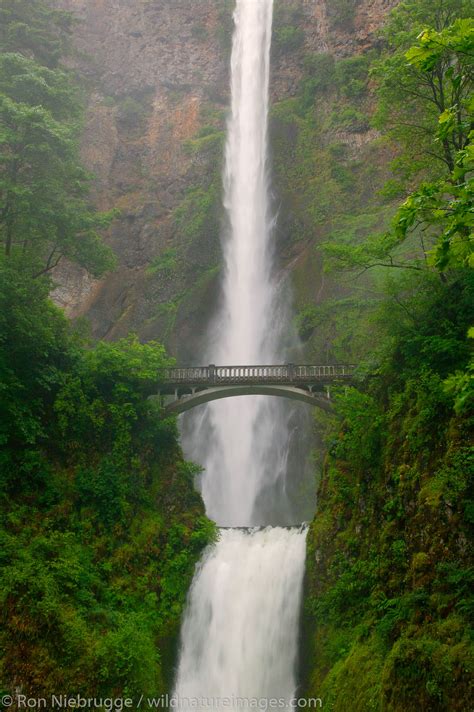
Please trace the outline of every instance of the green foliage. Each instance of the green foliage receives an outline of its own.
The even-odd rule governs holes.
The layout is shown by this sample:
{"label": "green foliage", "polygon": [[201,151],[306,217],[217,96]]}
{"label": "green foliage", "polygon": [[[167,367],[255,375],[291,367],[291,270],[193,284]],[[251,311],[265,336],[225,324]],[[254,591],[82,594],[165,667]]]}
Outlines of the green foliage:
{"label": "green foliage", "polygon": [[[338,352],[337,358],[352,359],[349,349],[356,345],[359,335],[352,330],[357,312],[356,301],[364,316],[370,309],[367,296],[351,299],[352,318],[345,319],[344,313],[348,314],[348,301],[342,301],[338,307],[336,296],[347,289],[340,278],[336,287],[333,279],[325,276],[329,265],[337,265],[346,259],[345,252],[354,248],[352,240],[362,244],[371,233],[376,240],[393,215],[393,205],[387,206],[387,198],[377,195],[387,175],[387,160],[381,143],[367,141],[365,136],[360,142],[357,133],[365,134],[369,126],[370,108],[367,97],[367,79],[368,59],[356,57],[336,61],[331,54],[308,54],[304,59],[304,74],[299,91],[293,98],[279,102],[272,107],[270,128],[274,176],[280,207],[278,237],[289,256],[300,251],[311,257],[298,261],[292,274],[297,307],[300,312],[298,327],[312,352],[311,358],[323,360]],[[312,300],[323,300],[329,293],[331,300],[314,308],[325,317],[317,319],[317,329],[313,328],[311,312]],[[323,242],[325,246],[324,254],[315,251]],[[363,254],[361,270],[365,267],[367,256]]]}
{"label": "green foliage", "polygon": [[447,392],[455,398],[455,411],[459,414],[467,414],[472,412],[474,404],[474,363],[472,359],[465,372],[460,371],[452,375],[445,380],[445,387]]}
{"label": "green foliage", "polygon": [[458,645],[450,645],[432,635],[417,636],[408,634],[399,640],[394,646],[387,660],[382,678],[383,695],[386,705],[395,710],[403,710],[416,699],[419,708],[428,707],[432,709],[446,709],[461,710],[458,700],[466,700],[467,686],[466,675],[470,668],[460,669],[468,651],[467,641],[462,641],[462,634],[458,629],[455,639]]}
{"label": "green foliage", "polygon": [[192,155],[201,157],[205,155],[207,159],[213,158],[217,163],[221,161],[225,135],[222,131],[218,130],[213,126],[204,126],[199,132],[197,137],[189,140],[185,143],[185,147]]}
{"label": "green foliage", "polygon": [[366,123],[366,119],[357,109],[350,107],[343,109],[335,107],[331,116],[319,115],[320,104],[313,102],[313,90],[318,91],[317,85],[309,79],[303,83],[302,93],[299,97],[280,102],[272,109],[272,144],[274,151],[274,173],[286,214],[294,223],[281,227],[288,232],[289,239],[295,240],[305,235],[319,235],[330,227],[331,222],[338,213],[353,208],[357,210],[362,193],[367,193],[367,182],[361,178],[365,170],[364,163],[348,158],[336,162],[333,154],[334,144],[328,140],[328,133],[341,128],[351,131],[360,131]]}
{"label": "green foliage", "polygon": [[370,55],[366,54],[359,56],[355,56],[342,59],[336,64],[336,80],[341,92],[348,97],[358,97],[365,93],[367,87],[370,62]]}
{"label": "green foliage", "polygon": [[380,451],[381,437],[383,432],[384,418],[374,399],[354,388],[349,387],[335,394],[335,404],[339,414],[345,421],[345,428],[338,441],[333,445],[331,452],[334,456],[369,473],[371,468],[377,464]]}
{"label": "green foliage", "polygon": [[274,50],[278,53],[292,52],[300,48],[304,43],[304,32],[302,28],[289,25],[278,27],[274,30],[273,41]]}
{"label": "green foliage", "polygon": [[349,31],[353,29],[355,16],[357,8],[360,3],[360,0],[333,0],[328,8],[331,27],[335,30],[340,30]]}
{"label": "green foliage", "polygon": [[363,113],[352,107],[347,107],[340,111],[335,111],[332,115],[331,119],[333,126],[336,126],[346,130],[352,133],[358,133],[366,131],[369,127],[368,118]]}
{"label": "green foliage", "polygon": [[[344,621],[344,625],[350,625],[360,620],[369,603],[370,593],[376,582],[376,569],[375,562],[358,559],[349,565],[340,558],[334,557],[329,574],[335,579],[335,584],[328,590],[326,594],[312,601],[313,607],[312,613],[315,617],[328,623]],[[342,654],[348,650],[343,650],[338,651]]]}
{"label": "green foliage", "polygon": [[50,67],[56,67],[61,56],[67,49],[67,35],[73,24],[73,16],[69,13],[53,9],[46,3],[39,0],[31,0],[27,3],[23,0],[3,0],[0,10],[0,52],[14,52],[18,51],[25,56],[33,57],[38,63]]}
{"label": "green foliage", "polygon": [[[333,264],[338,262],[342,269],[365,270],[377,267],[446,270],[472,266],[473,256],[472,227],[473,188],[472,183],[472,105],[474,41],[473,22],[467,18],[467,4],[456,0],[434,3],[419,0],[400,4],[393,10],[384,32],[388,49],[382,57],[371,62],[370,77],[376,83],[377,103],[374,123],[397,156],[392,163],[394,174],[379,195],[391,202],[403,198],[388,230],[367,235],[364,241],[340,240],[336,231],[331,234],[331,241],[325,249]],[[337,63],[335,76],[342,97],[362,100],[367,87],[368,56],[347,58]],[[333,124],[352,132],[367,130],[367,122],[357,105],[336,106],[332,115]]]}
{"label": "green foliage", "polygon": [[175,213],[176,224],[177,228],[187,241],[194,241],[205,231],[210,230],[215,233],[218,228],[218,223],[216,218],[217,200],[217,195],[216,186],[213,185],[207,190],[200,188],[194,188],[189,191],[184,199]]}
{"label": "green foliage", "polygon": [[[469,368],[471,351],[467,336],[473,313],[473,272],[463,272],[450,285],[431,278],[414,278],[405,283],[404,294],[397,283],[398,314],[385,302],[379,316],[386,332],[380,331],[379,370],[358,387],[337,390],[334,395],[335,414],[326,425],[328,454],[318,496],[319,509],[308,536],[306,616],[311,633],[311,675],[305,694],[322,694],[334,710],[355,710],[451,709],[461,712],[470,704],[469,680],[472,675],[472,566],[465,542],[472,532],[474,462],[470,440],[471,413],[463,406],[465,369]],[[377,676],[373,675],[367,661],[376,661]],[[406,290],[408,284],[419,286],[413,291]]]}
{"label": "green foliage", "polygon": [[[203,125],[194,138],[185,141],[185,149],[196,163],[204,167],[205,178],[187,188],[173,213],[177,248],[177,265],[192,270],[192,281],[196,279],[196,269],[204,271],[217,262],[217,255],[220,248],[220,233],[222,213],[221,204],[221,196],[223,148],[225,135],[222,129],[223,116],[212,107],[203,107]],[[188,277],[181,297],[190,286]]]}
{"label": "green foliage", "polygon": [[[401,206],[394,221],[394,237],[402,242],[413,229],[422,230],[424,251],[430,263],[440,270],[470,264],[473,252],[471,233],[472,229],[472,105],[474,46],[474,26],[471,20],[463,18],[463,2],[440,5],[421,3],[402,4],[394,13],[386,33],[391,46],[391,53],[374,65],[372,75],[379,83],[379,101],[377,122],[397,144],[399,151],[396,167],[407,182],[420,174],[424,179]],[[424,26],[415,43],[409,46],[410,32],[400,30],[400,18],[407,20],[412,8],[411,21],[433,23],[431,27]],[[462,17],[454,20],[456,9]]]}
{"label": "green foliage", "polygon": [[14,3],[8,2],[2,11],[5,21],[0,38],[0,143],[2,150],[0,181],[0,241],[2,245],[2,259],[8,259],[36,276],[52,270],[64,256],[77,262],[98,277],[114,265],[113,253],[102,242],[99,232],[110,223],[114,214],[97,214],[88,203],[89,177],[79,163],[79,142],[82,113],[80,96],[72,75],[58,65],[59,52],[63,46],[68,16],[50,9],[42,2],[29,3],[19,0]]}
{"label": "green foliage", "polygon": [[0,444],[10,443],[19,448],[29,444],[34,445],[44,434],[44,423],[56,393],[62,382],[62,373],[73,357],[73,351],[64,352],[64,347],[67,331],[66,321],[62,314],[47,298],[49,287],[48,282],[38,281],[32,284],[29,278],[3,265],[0,269],[0,379],[1,383]]}
{"label": "green foliage", "polygon": [[13,690],[19,675],[25,691],[32,695],[50,695],[65,685],[73,691],[89,695],[163,694],[171,683],[162,667],[160,640],[176,637],[182,610],[196,560],[205,545],[216,537],[214,526],[204,517],[202,503],[192,484],[196,468],[183,461],[174,420],[162,420],[159,402],[147,398],[158,390],[160,369],[171,363],[159,343],[140,344],[133,336],[115,343],[102,342],[87,348],[73,335],[62,313],[48,299],[50,284],[4,266],[0,283],[0,369],[2,378],[1,405],[0,556],[2,689]]}
{"label": "green foliage", "polygon": [[306,55],[304,60],[305,76],[302,82],[302,104],[304,108],[309,108],[313,103],[317,95],[323,93],[328,92],[333,86],[334,81],[335,61],[333,55],[328,53],[316,53],[314,54]]}
{"label": "green foliage", "polygon": [[296,0],[275,0],[273,16],[273,31],[278,30],[283,27],[293,26],[296,27],[300,26],[304,18],[300,3]]}
{"label": "green foliage", "polygon": [[429,262],[441,271],[454,267],[474,267],[474,249],[472,235],[474,221],[472,210],[474,191],[474,183],[470,175],[474,164],[470,157],[471,150],[465,149],[456,156],[455,168],[450,179],[427,184],[422,184],[418,190],[411,194],[398,211],[395,221],[395,236],[403,241],[414,227],[430,230],[437,238],[435,246],[428,254]]}
{"label": "green foliage", "polygon": [[318,308],[314,305],[309,304],[301,309],[296,316],[296,325],[299,337],[305,342],[312,334],[318,322]]}
{"label": "green foliage", "polygon": [[150,275],[158,275],[164,277],[171,277],[177,266],[177,250],[174,248],[167,248],[151,262],[146,272]]}
{"label": "green foliage", "polygon": [[119,105],[118,118],[123,127],[129,130],[138,130],[143,124],[146,114],[146,107],[132,96],[127,96]]}

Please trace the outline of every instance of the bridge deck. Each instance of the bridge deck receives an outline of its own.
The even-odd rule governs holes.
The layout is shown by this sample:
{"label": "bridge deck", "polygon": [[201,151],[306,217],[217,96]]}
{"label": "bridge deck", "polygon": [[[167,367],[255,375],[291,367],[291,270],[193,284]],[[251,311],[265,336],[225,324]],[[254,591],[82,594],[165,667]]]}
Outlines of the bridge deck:
{"label": "bridge deck", "polygon": [[170,392],[179,387],[200,388],[214,386],[243,385],[289,385],[306,387],[327,384],[341,380],[350,380],[353,376],[355,367],[344,365],[302,365],[288,364],[284,365],[226,366],[211,365],[204,367],[185,367],[164,369],[159,373],[161,393]]}

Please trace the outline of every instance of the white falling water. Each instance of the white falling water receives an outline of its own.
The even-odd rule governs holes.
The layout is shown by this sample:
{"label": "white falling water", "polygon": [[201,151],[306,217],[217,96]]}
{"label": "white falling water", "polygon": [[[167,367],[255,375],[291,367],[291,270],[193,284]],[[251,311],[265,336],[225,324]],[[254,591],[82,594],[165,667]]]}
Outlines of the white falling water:
{"label": "white falling water", "polygon": [[[224,698],[291,699],[295,690],[295,666],[297,651],[299,607],[305,556],[305,532],[298,529],[269,528],[255,531],[223,530],[218,545],[208,550],[197,572],[191,590],[187,614],[183,625],[181,656],[175,694],[182,698],[212,698],[220,702]],[[235,702],[230,708],[237,709]]]}
{"label": "white falling water", "polygon": [[[284,320],[278,312],[277,286],[272,274],[272,219],[269,204],[267,145],[268,101],[272,15],[272,0],[238,0],[234,16],[235,26],[231,64],[231,113],[229,118],[224,171],[224,203],[228,225],[223,244],[224,259],[223,304],[209,339],[208,361],[221,365],[278,363],[282,358],[279,348]],[[190,452],[204,465],[205,473],[202,482],[202,492],[209,516],[224,526],[250,526],[265,523],[256,505],[261,489],[277,481],[286,464],[288,433],[282,413],[287,413],[275,399],[251,396],[211,403],[204,412],[201,441],[206,441],[204,453]]]}
{"label": "white falling water", "polygon": [[[174,695],[185,700],[237,698],[291,698],[295,692],[299,610],[305,557],[305,529],[269,527],[254,530],[222,529],[217,543],[208,549],[195,574],[181,635],[181,650]],[[284,319],[279,312],[276,283],[272,275],[272,218],[270,214],[267,163],[268,91],[273,0],[237,0],[231,66],[232,107],[228,127],[224,179],[224,204],[229,221],[224,246],[225,274],[223,284],[223,307],[210,338],[209,361],[221,365],[279,363]],[[211,404],[201,413],[202,428],[194,427],[192,437],[201,441],[201,453],[196,457],[204,466],[202,492],[208,515],[221,525],[234,527],[267,524],[272,507],[261,507],[263,493],[271,500],[281,499],[280,511],[284,510],[284,494],[278,486],[286,466],[289,436],[286,419],[272,398],[240,397]],[[221,703],[227,709],[239,709],[239,705]],[[195,456],[200,449],[188,445],[187,449]]]}

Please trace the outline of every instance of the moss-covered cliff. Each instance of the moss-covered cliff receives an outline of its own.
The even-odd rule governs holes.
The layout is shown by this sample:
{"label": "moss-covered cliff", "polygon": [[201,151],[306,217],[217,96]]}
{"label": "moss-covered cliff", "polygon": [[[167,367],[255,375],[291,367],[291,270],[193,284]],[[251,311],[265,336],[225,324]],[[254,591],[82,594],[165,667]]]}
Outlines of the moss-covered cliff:
{"label": "moss-covered cliff", "polygon": [[[474,310],[471,227],[472,201],[472,133],[465,129],[472,124],[472,28],[468,4],[461,0],[439,3],[411,0],[399,5],[386,21],[383,53],[332,63],[328,56],[323,61],[328,83],[317,91],[332,92],[332,105],[338,108],[329,121],[344,120],[349,100],[365,112],[381,132],[366,157],[367,164],[348,163],[340,146],[330,160],[331,147],[321,140],[329,120],[317,110],[298,114],[315,137],[321,170],[297,159],[294,170],[304,174],[298,196],[289,185],[291,202],[302,195],[309,207],[314,199],[322,206],[323,253],[325,264],[343,268],[331,277],[336,288],[332,302],[309,304],[299,315],[300,330],[316,353],[321,353],[320,335],[327,335],[329,353],[358,360],[358,378],[352,387],[334,391],[334,418],[317,420],[327,442],[318,493],[318,510],[309,530],[302,661],[305,693],[322,697],[330,710],[463,710],[471,708],[473,659],[472,632],[473,427],[472,329]],[[318,190],[305,193],[304,186],[313,174]],[[444,131],[444,116],[455,116],[448,131]],[[382,189],[376,189],[386,170],[388,179]],[[358,126],[354,110],[348,126]],[[301,149],[302,158],[312,154],[308,149]],[[384,166],[383,155],[395,159]],[[372,65],[365,75],[364,61]]]}
{"label": "moss-covered cliff", "polygon": [[389,349],[381,372],[358,389],[350,388],[337,394],[334,421],[326,426],[328,452],[318,493],[318,511],[309,531],[304,621],[306,694],[323,698],[329,710],[451,710],[460,712],[470,708],[472,697],[472,556],[473,500],[472,405],[459,398],[450,376],[468,363],[469,344],[466,335],[472,316],[474,282],[470,274],[448,287],[432,284],[422,306],[409,316],[398,314],[395,344]]}
{"label": "moss-covered cliff", "polygon": [[194,467],[182,459],[175,422],[162,420],[159,407],[147,398],[156,391],[157,370],[168,362],[159,344],[140,345],[134,338],[92,348],[71,332],[63,314],[48,301],[48,284],[2,267],[0,365],[2,392],[0,417],[1,451],[0,511],[1,648],[0,689],[12,695],[16,690],[34,698],[66,693],[90,696],[157,695],[171,690],[175,648],[183,606],[196,562],[204,546],[215,536],[193,483]]}
{"label": "moss-covered cliff", "polygon": [[[45,215],[70,248],[97,216],[75,211],[86,191],[83,172],[78,190],[75,146],[79,118],[65,110],[66,84],[77,101],[72,74],[44,71],[44,23],[39,34],[3,30],[2,41],[23,56],[10,63],[1,88],[13,189],[1,193],[20,206],[16,243],[1,256],[0,308],[2,573],[1,689],[48,695],[60,687],[90,694],[159,694],[170,687],[174,642],[194,563],[214,532],[192,487],[193,468],[182,459],[175,422],[165,421],[148,397],[156,388],[156,370],[168,361],[162,348],[150,339],[163,339],[182,362],[196,361],[207,322],[217,302],[220,266],[221,182],[232,2],[228,0],[56,0],[53,4],[72,11],[78,22],[65,24],[73,39],[67,59],[89,102],[81,146],[85,162],[96,174],[93,195],[96,208],[119,210],[105,237],[117,256],[118,268],[99,280],[64,260],[56,271],[54,298],[72,317],[86,316],[98,345],[73,331],[47,298],[51,285],[24,257],[31,249],[35,266],[55,253],[54,230],[45,230]],[[469,144],[468,97],[462,94],[473,74],[464,58],[468,26],[450,24],[469,13],[465,0],[407,0],[385,35],[377,33],[395,0],[276,0],[272,60],[271,144],[278,269],[292,280],[298,328],[308,360],[360,363],[354,387],[334,393],[335,417],[315,423],[327,450],[318,490],[319,508],[309,532],[304,628],[305,694],[322,697],[328,710],[468,709],[470,584],[468,537],[472,521],[470,419],[472,376],[467,333],[474,320],[468,215],[472,215],[472,148]],[[60,181],[38,150],[17,171],[10,156],[22,153],[17,117],[32,131],[48,129],[49,152],[65,170],[60,203],[45,202],[45,180]],[[420,77],[429,88],[433,69],[441,65],[441,97],[459,97],[450,106],[408,99]],[[43,97],[43,123],[37,124],[35,93],[25,103],[25,77]],[[68,138],[67,165],[59,156],[57,135]],[[411,66],[406,53],[418,35],[418,61]],[[447,45],[430,41],[445,29]],[[133,329],[139,338],[119,339]],[[449,54],[432,58],[442,45]],[[337,263],[350,271],[333,272]],[[13,10],[28,3],[9,2]]]}
{"label": "moss-covered cliff", "polygon": [[94,342],[85,336],[87,328],[74,329],[61,310],[50,301],[50,270],[65,257],[98,276],[114,267],[114,259],[98,233],[112,218],[97,211],[88,196],[89,180],[80,160],[79,141],[83,108],[75,74],[66,68],[73,18],[41,0],[5,0],[0,7],[0,447],[0,691],[11,696],[14,708],[21,708],[16,692],[35,699],[57,695],[114,696],[163,693],[171,688],[174,647],[187,591],[201,550],[214,537],[214,527],[205,516],[203,504],[193,485],[194,466],[183,460],[175,420],[164,420],[160,405],[149,397],[157,393],[160,369],[171,362],[157,341],[142,345],[135,336],[112,343]]}

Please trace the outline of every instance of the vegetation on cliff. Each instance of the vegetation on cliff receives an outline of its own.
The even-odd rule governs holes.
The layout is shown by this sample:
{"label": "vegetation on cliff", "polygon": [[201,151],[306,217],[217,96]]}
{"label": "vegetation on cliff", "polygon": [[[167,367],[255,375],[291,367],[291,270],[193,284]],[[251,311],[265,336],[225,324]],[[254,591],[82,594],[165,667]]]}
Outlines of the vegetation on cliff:
{"label": "vegetation on cliff", "polygon": [[175,422],[161,419],[158,406],[146,398],[157,390],[157,370],[169,362],[159,344],[140,345],[134,338],[88,348],[48,299],[49,283],[1,268],[0,367],[2,385],[1,440],[1,620],[0,645],[2,652],[0,675],[2,690],[10,692],[17,687],[36,697],[66,690],[86,694],[160,694],[169,689],[171,652],[187,590],[198,554],[214,533],[193,486],[193,467],[182,460]]}
{"label": "vegetation on cliff", "polygon": [[470,708],[473,665],[472,620],[474,601],[472,594],[473,463],[472,446],[474,391],[472,347],[474,304],[472,221],[472,104],[474,40],[473,22],[465,19],[466,4],[454,1],[434,3],[420,0],[400,4],[385,27],[386,54],[374,60],[370,74],[378,92],[376,121],[395,158],[385,195],[390,195],[394,213],[385,230],[366,234],[342,230],[325,251],[354,273],[377,273],[369,285],[378,292],[350,329],[361,336],[351,346],[361,359],[359,385],[335,393],[335,414],[329,420],[319,416],[319,426],[326,436],[327,452],[318,494],[318,512],[309,532],[305,616],[307,692],[323,697],[329,710],[464,710]]}
{"label": "vegetation on cliff", "polygon": [[474,523],[472,481],[474,470],[472,439],[474,392],[467,331],[473,320],[474,276],[465,272],[445,285],[433,279],[416,288],[416,298],[386,310],[380,320],[385,324],[386,336],[379,371],[364,387],[344,389],[336,395],[335,418],[325,425],[328,452],[318,494],[318,511],[308,536],[306,619],[308,690],[323,697],[330,710],[384,710],[466,710],[471,700],[473,584],[470,542]]}
{"label": "vegetation on cliff", "polygon": [[35,276],[49,272],[65,257],[77,262],[98,277],[114,265],[113,253],[103,242],[98,231],[110,222],[111,215],[97,213],[90,205],[88,199],[89,184],[88,175],[80,164],[79,155],[82,109],[79,90],[73,75],[58,64],[67,42],[67,31],[73,19],[67,14],[51,10],[45,3],[37,2],[30,3],[9,1],[2,4],[0,31],[0,144],[2,148],[2,169],[0,179],[0,239],[5,256]]}
{"label": "vegetation on cliff", "polygon": [[[362,54],[336,58],[330,53],[304,55],[304,76],[295,97],[274,104],[271,117],[271,143],[279,216],[277,234],[285,261],[291,260],[298,328],[308,357],[322,362],[329,359],[357,361],[365,354],[367,324],[386,296],[386,266],[393,267],[390,279],[396,279],[395,270],[404,267],[411,271],[433,268],[435,259],[442,270],[463,251],[467,262],[471,243],[460,235],[469,232],[469,226],[460,224],[469,214],[469,184],[462,177],[468,175],[472,158],[468,144],[472,71],[470,55],[469,4],[461,2],[426,3],[420,1],[401,4],[381,34],[384,52],[375,47]],[[437,84],[431,82],[435,72],[424,71],[432,62],[436,64]],[[432,30],[417,41],[417,36],[432,25]],[[430,255],[437,234],[436,255]],[[350,269],[353,274],[341,274],[340,268]],[[404,57],[411,46],[415,54]],[[443,233],[435,232],[443,221]]]}
{"label": "vegetation on cliff", "polygon": [[142,345],[132,337],[118,342],[93,344],[71,326],[49,299],[51,284],[49,271],[63,255],[99,274],[114,263],[97,230],[112,217],[97,215],[88,203],[87,176],[78,161],[81,102],[73,77],[58,62],[67,47],[70,16],[50,10],[46,3],[19,1],[2,3],[1,22],[0,136],[3,163],[0,175],[0,235],[4,249],[0,257],[0,567],[1,631],[0,691],[12,693],[16,690],[35,697],[67,693],[114,696],[163,693],[170,688],[173,645],[177,635],[180,616],[197,557],[215,532],[193,487],[194,467],[182,459],[175,421],[161,419],[160,406],[148,397],[157,391],[158,370],[170,362],[160,344]]}
{"label": "vegetation on cliff", "polygon": [[[306,54],[300,90],[272,108],[271,142],[280,213],[277,231],[283,261],[293,262],[298,328],[310,359],[359,362],[359,385],[334,392],[335,416],[317,416],[328,449],[319,488],[319,511],[309,531],[305,613],[305,691],[332,710],[466,710],[470,704],[472,587],[469,542],[474,522],[472,488],[473,325],[472,161],[472,24],[465,0],[406,0],[392,14],[376,47],[362,55]],[[72,18],[39,0],[4,0],[0,9],[0,244],[0,510],[1,570],[0,691],[20,690],[35,696],[65,691],[88,695],[157,695],[169,689],[173,645],[196,558],[215,533],[193,488],[193,466],[183,460],[174,421],[160,419],[159,406],[152,400],[158,368],[170,363],[161,345],[129,339],[93,345],[49,300],[50,273],[64,257],[100,276],[115,264],[100,235],[114,215],[97,213],[89,199],[89,177],[79,162],[83,95],[74,75],[60,60],[68,53]],[[219,270],[220,197],[223,117],[210,100],[200,132],[184,146],[200,169],[171,212],[174,239],[149,263],[146,274],[149,290],[175,282],[154,316],[165,338],[173,332],[177,315],[210,312],[210,292]],[[294,1],[275,4],[274,55],[305,50],[302,7]],[[117,108],[120,129],[133,135],[145,122],[145,108],[137,99],[125,98]],[[358,0],[330,2],[328,18],[332,30],[354,28]],[[220,31],[224,48],[229,49],[230,11],[225,0]],[[192,32],[202,38],[210,29],[196,23]]]}

